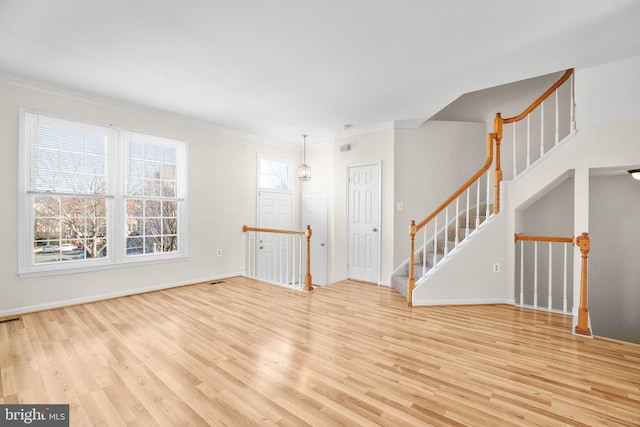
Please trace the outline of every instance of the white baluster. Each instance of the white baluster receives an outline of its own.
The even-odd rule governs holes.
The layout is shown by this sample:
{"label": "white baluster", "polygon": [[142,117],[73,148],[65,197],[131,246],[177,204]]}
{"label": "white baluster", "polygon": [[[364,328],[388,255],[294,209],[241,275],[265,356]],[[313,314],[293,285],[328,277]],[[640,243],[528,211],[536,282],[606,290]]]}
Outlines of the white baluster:
{"label": "white baluster", "polygon": [[444,253],[443,258],[446,258],[448,254],[448,229],[449,223],[448,214],[448,210],[449,206],[445,207],[445,212],[444,233]]}
{"label": "white baluster", "polygon": [[459,197],[457,197],[456,200],[456,204],[454,226],[455,237],[454,240],[454,248],[456,249],[458,248],[459,240],[458,232],[459,212]]}
{"label": "white baluster", "polygon": [[278,251],[276,255],[276,264],[274,265],[276,273],[276,282],[283,285],[283,279],[282,274],[283,268],[283,260],[282,253],[283,241],[282,236],[279,236],[277,242]]}
{"label": "white baluster", "polygon": [[422,266],[423,270],[422,272],[423,276],[426,272],[427,266],[427,256],[426,252],[427,236],[426,227],[423,232],[423,236],[422,255]]}
{"label": "white baluster", "polygon": [[[296,240],[297,239],[293,238],[291,244],[291,267],[289,273],[289,281],[290,279],[292,285],[296,284],[295,283],[295,254]],[[299,235],[298,238],[298,242],[300,238],[300,236]]]}
{"label": "white baluster", "polygon": [[541,132],[540,139],[540,158],[542,158],[544,154],[545,150],[544,149],[544,100],[540,105],[541,122],[540,131]]}
{"label": "white baluster", "polygon": [[527,149],[526,162],[527,169],[530,165],[530,139],[531,135],[530,122],[530,115],[528,115],[527,118],[527,146],[526,144]]}
{"label": "white baluster", "polygon": [[517,149],[516,136],[516,122],[514,122],[512,126],[513,130],[513,179],[515,179],[517,175],[517,157],[516,153]]}
{"label": "white baluster", "polygon": [[479,178],[476,182],[476,200],[476,206],[475,210],[476,212],[475,227],[476,231],[479,227],[479,220],[480,200],[480,188],[481,178]]}
{"label": "white baluster", "polygon": [[563,294],[563,312],[567,313],[567,247],[568,243],[564,243],[564,267]]}
{"label": "white baluster", "polygon": [[245,264],[246,274],[250,277],[251,277],[252,271],[252,264],[251,257],[252,247],[251,243],[252,239],[252,232],[247,232],[246,239],[246,243]]}
{"label": "white baluster", "polygon": [[570,107],[570,128],[572,132],[576,130],[575,113],[575,101],[574,78],[575,72],[571,74],[570,81],[570,101],[569,99]]}
{"label": "white baluster", "polygon": [[537,303],[538,297],[537,293],[538,285],[538,280],[537,276],[538,264],[537,257],[538,259],[538,243],[536,240],[534,243],[534,308],[537,308]]}
{"label": "white baluster", "polygon": [[486,206],[485,221],[489,218],[490,214],[490,205],[489,207],[490,201],[491,180],[490,178],[491,174],[491,170],[490,169],[487,173],[486,198]]}
{"label": "white baluster", "polygon": [[278,278],[278,283],[283,284],[282,257],[282,250],[283,240],[282,236],[278,236],[278,252],[276,258],[277,259],[276,270]]}
{"label": "white baluster", "polygon": [[290,265],[290,261],[292,261],[291,254],[293,254],[293,249],[295,246],[295,242],[298,236],[291,235],[287,240],[286,253],[286,262],[285,281],[293,285],[293,281],[290,281],[290,278],[292,269],[292,265]]}
{"label": "white baluster", "polygon": [[552,275],[552,242],[549,242],[548,246],[549,248],[549,256],[548,275],[549,273],[548,280],[548,310],[552,310],[552,280],[553,282]]}
{"label": "white baluster", "polygon": [[523,306],[524,304],[524,292],[523,288],[524,284],[524,242],[522,239],[520,242],[520,247],[521,251],[520,256],[520,305]]}
{"label": "white baluster", "polygon": [[301,235],[300,238],[299,250],[298,263],[298,279],[299,287],[302,288],[303,286],[303,277],[302,275],[303,267],[302,267],[304,255],[303,254],[303,238]]}
{"label": "white baluster", "polygon": [[281,272],[280,274],[281,278],[281,282],[285,285],[289,285],[288,279],[289,265],[288,267],[289,257],[289,250],[288,248],[290,240],[295,236],[289,235],[284,235],[282,242],[283,246],[282,257],[283,258],[280,263],[281,268]]}
{"label": "white baluster", "polygon": [[468,238],[469,234],[469,225],[470,205],[470,189],[469,187],[466,191],[466,201],[465,222],[465,239]]}
{"label": "white baluster", "polygon": [[555,145],[558,145],[560,139],[559,120],[559,89],[556,89],[555,94]]}
{"label": "white baluster", "polygon": [[[273,260],[273,256],[271,253],[271,256],[267,263],[266,269],[267,268],[266,276],[267,280],[273,281],[274,269]],[[272,239],[272,236],[269,236],[268,239],[269,239],[270,251],[273,251],[275,245]],[[265,241],[267,240],[267,237],[265,237]],[[266,232],[265,235],[267,234]]]}
{"label": "white baluster", "polygon": [[[434,226],[433,247],[433,253],[434,251],[432,269],[434,269],[437,263],[438,257],[437,247],[438,243],[438,217],[436,216],[434,220]],[[426,229],[425,232],[426,234]]]}

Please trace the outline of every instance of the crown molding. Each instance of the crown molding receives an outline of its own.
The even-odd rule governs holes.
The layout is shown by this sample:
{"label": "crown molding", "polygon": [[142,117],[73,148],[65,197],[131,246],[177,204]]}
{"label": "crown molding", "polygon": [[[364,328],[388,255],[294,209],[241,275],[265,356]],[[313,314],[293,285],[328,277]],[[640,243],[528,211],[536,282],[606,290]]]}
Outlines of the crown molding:
{"label": "crown molding", "polygon": [[277,141],[254,135],[235,129],[218,125],[214,123],[164,111],[138,105],[107,97],[73,89],[58,85],[5,72],[0,70],[0,83],[7,84],[76,100],[144,115],[158,119],[170,121],[181,124],[196,127],[229,136],[246,139],[255,142],[294,149],[297,149],[299,144],[282,141]]}

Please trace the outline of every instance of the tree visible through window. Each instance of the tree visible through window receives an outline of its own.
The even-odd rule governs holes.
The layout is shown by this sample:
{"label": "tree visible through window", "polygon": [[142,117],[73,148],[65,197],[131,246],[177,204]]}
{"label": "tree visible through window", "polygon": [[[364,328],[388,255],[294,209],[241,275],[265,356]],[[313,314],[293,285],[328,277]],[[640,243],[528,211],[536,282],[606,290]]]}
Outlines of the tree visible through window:
{"label": "tree visible through window", "polygon": [[264,189],[279,190],[290,190],[289,186],[290,172],[290,165],[286,162],[265,157],[260,157],[258,162],[259,166],[259,187]]}
{"label": "tree visible through window", "polygon": [[176,200],[177,194],[177,156],[176,147],[163,145],[145,141],[149,137],[133,134],[127,139],[126,176],[127,181],[126,192],[126,218],[128,232],[126,246],[126,254],[130,255],[163,252],[174,252],[178,250],[178,224],[177,220],[178,208]]}
{"label": "tree visible through window", "polygon": [[184,211],[184,182],[186,163],[185,143],[179,141],[66,120],[24,111],[24,137],[21,141],[23,161],[21,170],[24,177],[21,223],[28,241],[21,240],[20,272],[53,270],[57,265],[66,269],[76,266],[123,262],[130,258],[179,255],[186,253],[180,243],[182,230],[180,213]]}
{"label": "tree visible through window", "polygon": [[78,126],[73,123],[32,116],[29,124],[32,137],[29,195],[33,209],[33,260],[34,264],[61,262],[84,259],[106,257],[108,245],[107,230],[107,195],[106,186],[107,166],[106,157],[107,143],[111,130],[92,126]]}

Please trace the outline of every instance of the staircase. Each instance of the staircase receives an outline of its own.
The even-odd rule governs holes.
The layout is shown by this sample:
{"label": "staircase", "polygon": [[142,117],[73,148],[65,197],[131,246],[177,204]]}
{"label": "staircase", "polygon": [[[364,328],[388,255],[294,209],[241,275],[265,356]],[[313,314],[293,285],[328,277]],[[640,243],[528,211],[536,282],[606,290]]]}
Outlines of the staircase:
{"label": "staircase", "polygon": [[[480,205],[480,209],[474,208],[459,215],[457,220],[448,226],[446,236],[442,233],[441,238],[437,239],[434,247],[433,238],[414,255],[414,279],[418,281],[429,274],[432,270],[435,263],[445,260],[448,256],[453,256],[456,250],[462,247],[466,239],[472,236],[473,233],[480,229],[487,219],[487,209],[486,204]],[[407,297],[407,288],[409,277],[409,264],[408,259],[396,270],[391,274],[391,287],[395,289],[402,295]],[[493,205],[489,205],[489,213],[493,209]]]}
{"label": "staircase", "polygon": [[[408,305],[413,306],[413,291],[427,282],[430,276],[448,260],[463,249],[467,241],[496,215],[500,212],[500,189],[503,176],[501,153],[501,145],[505,145],[510,152],[507,168],[512,181],[539,162],[575,130],[573,82],[573,69],[565,71],[561,78],[519,115],[505,119],[497,112],[494,122],[494,132],[487,134],[487,155],[485,163],[475,174],[420,223],[412,221],[409,228],[411,255],[391,274],[390,285],[407,298]],[[508,135],[503,142],[503,127],[510,125]],[[561,87],[563,93],[568,94],[567,100],[560,97]]]}

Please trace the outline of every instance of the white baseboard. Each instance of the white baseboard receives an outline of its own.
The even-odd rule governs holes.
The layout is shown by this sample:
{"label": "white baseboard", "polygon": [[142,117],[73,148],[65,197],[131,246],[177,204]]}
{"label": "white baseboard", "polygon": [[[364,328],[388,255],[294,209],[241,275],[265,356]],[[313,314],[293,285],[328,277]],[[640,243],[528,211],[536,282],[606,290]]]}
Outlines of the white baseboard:
{"label": "white baseboard", "polygon": [[482,305],[501,304],[505,304],[514,305],[515,300],[511,299],[458,299],[454,300],[414,300],[413,303],[414,306],[427,306],[450,305]]}
{"label": "white baseboard", "polygon": [[186,282],[180,282],[127,290],[102,294],[47,303],[27,306],[6,310],[0,310],[0,318],[13,316],[35,312],[59,308],[121,297],[155,291],[199,283],[224,279],[243,275],[243,273],[232,273],[221,276],[215,276],[206,278],[190,280]]}

